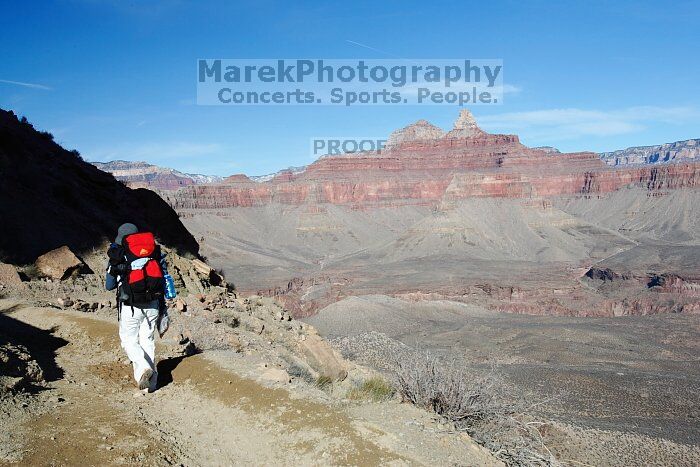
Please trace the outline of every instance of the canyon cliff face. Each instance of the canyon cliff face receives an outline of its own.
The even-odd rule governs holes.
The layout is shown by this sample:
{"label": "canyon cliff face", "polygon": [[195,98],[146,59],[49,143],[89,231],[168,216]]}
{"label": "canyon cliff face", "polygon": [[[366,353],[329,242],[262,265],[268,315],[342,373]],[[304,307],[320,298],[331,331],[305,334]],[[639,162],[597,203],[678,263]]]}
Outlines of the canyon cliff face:
{"label": "canyon cliff face", "polygon": [[153,188],[161,190],[176,190],[184,186],[220,182],[223,177],[194,174],[186,174],[173,169],[156,166],[145,162],[136,162],[130,161],[117,160],[108,162],[93,162],[92,164],[99,169],[105,172],[111,173],[116,179],[121,181],[134,188]]}
{"label": "canyon cliff face", "polygon": [[600,155],[601,159],[607,164],[613,166],[635,165],[642,164],[662,164],[672,162],[691,162],[700,161],[700,139],[691,139],[688,140],[651,146],[647,146],[631,147],[626,149],[602,153]]}
{"label": "canyon cliff face", "polygon": [[[323,157],[305,168],[285,170],[258,182],[244,175],[231,176],[219,183],[187,186],[175,191],[160,192],[202,244],[203,252],[215,266],[222,268],[240,291],[275,297],[298,316],[307,316],[349,296],[388,295],[406,300],[446,300],[480,304],[490,309],[514,313],[601,316],[679,312],[699,313],[697,290],[700,285],[700,164],[694,162],[610,167],[593,152],[561,153],[551,148],[528,148],[515,135],[489,134],[480,129],[470,112],[462,111],[451,130],[445,131],[422,120],[392,133],[383,151]],[[601,279],[593,272],[605,260],[611,279]],[[664,277],[663,281],[652,282],[649,277]],[[655,259],[640,264],[639,258]]]}
{"label": "canyon cliff face", "polygon": [[441,129],[425,120],[420,120],[401,129],[394,131],[389,137],[386,143],[385,147],[394,147],[408,141],[428,141],[438,139],[444,136],[445,132]]}
{"label": "canyon cliff face", "polygon": [[381,206],[412,205],[433,205],[441,201],[473,197],[531,198],[541,196],[607,193],[631,184],[642,186],[652,191],[668,188],[691,187],[697,185],[700,176],[699,165],[691,162],[651,167],[611,168],[592,152],[566,153],[553,152],[549,148],[535,149],[524,146],[515,135],[488,134],[479,128],[469,111],[463,110],[452,129],[447,133],[423,120],[396,131],[388,138],[387,147],[383,151],[323,157],[299,172],[283,171],[266,182],[258,183],[244,176],[234,176],[220,183],[201,186],[188,186],[166,196],[176,209],[215,209],[262,206],[272,203],[294,205],[327,203],[352,206],[356,209]]}

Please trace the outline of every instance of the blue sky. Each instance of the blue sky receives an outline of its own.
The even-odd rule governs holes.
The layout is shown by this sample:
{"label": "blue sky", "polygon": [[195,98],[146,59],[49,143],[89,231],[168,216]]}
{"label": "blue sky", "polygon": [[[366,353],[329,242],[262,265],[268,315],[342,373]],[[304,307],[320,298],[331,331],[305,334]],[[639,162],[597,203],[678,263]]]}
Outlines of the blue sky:
{"label": "blue sky", "polygon": [[315,136],[383,136],[422,117],[444,128],[450,128],[459,108],[448,106],[196,106],[196,61],[200,58],[368,58],[503,58],[505,85],[510,89],[502,105],[471,107],[482,127],[491,132],[516,133],[527,146],[552,145],[562,149],[600,151],[700,137],[700,4],[696,2],[540,2],[536,1],[474,2],[407,1],[393,2],[160,1],[80,0],[21,2],[1,0],[0,31],[0,107],[28,117],[38,128],[50,130],[64,147],[78,149],[87,160],[138,159],[191,172],[224,175],[243,172],[253,176],[312,162],[309,139]]}

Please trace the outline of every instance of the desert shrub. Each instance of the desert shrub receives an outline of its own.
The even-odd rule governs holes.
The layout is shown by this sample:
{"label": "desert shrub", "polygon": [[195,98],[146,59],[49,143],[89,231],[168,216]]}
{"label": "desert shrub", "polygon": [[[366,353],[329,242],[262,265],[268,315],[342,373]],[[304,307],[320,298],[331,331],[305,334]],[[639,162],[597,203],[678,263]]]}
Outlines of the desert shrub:
{"label": "desert shrub", "polygon": [[220,269],[212,269],[209,274],[209,278],[208,276],[209,283],[215,286],[219,286],[225,281],[223,271]]}
{"label": "desert shrub", "polygon": [[405,401],[434,412],[453,424],[459,430],[467,432],[475,441],[488,449],[498,458],[510,466],[525,466],[538,465],[555,466],[560,465],[544,444],[540,430],[546,423],[535,420],[527,411],[536,404],[528,404],[524,397],[518,398],[508,394],[505,382],[494,367],[484,374],[474,374],[458,362],[441,359],[429,353],[417,353],[411,356],[405,355],[395,362],[396,379],[399,393]]}
{"label": "desert shrub", "polygon": [[239,317],[235,315],[231,312],[227,310],[223,310],[219,312],[219,319],[228,326],[232,328],[236,328],[240,326],[241,322]]}
{"label": "desert shrub", "polygon": [[45,139],[50,141],[54,141],[54,135],[51,133],[47,131],[38,131],[39,135]]}
{"label": "desert shrub", "polygon": [[498,404],[494,396],[498,389],[498,383],[495,374],[491,373],[485,377],[475,377],[452,362],[443,362],[428,352],[416,361],[408,361],[404,357],[397,364],[397,380],[400,393],[405,400],[413,404],[430,410],[450,420],[468,426],[491,417],[495,414],[503,412],[505,408]]}
{"label": "desert shrub", "polygon": [[18,272],[22,280],[26,281],[37,280],[42,278],[42,274],[34,263],[32,263],[20,267]]}
{"label": "desert shrub", "polygon": [[29,129],[34,130],[34,126],[30,123],[26,117],[27,116],[22,116],[19,120],[20,123]]}
{"label": "desert shrub", "polygon": [[324,390],[328,388],[332,385],[333,380],[330,377],[321,375],[316,380],[315,385],[320,389],[324,389]]}
{"label": "desert shrub", "polygon": [[369,400],[377,402],[383,401],[389,399],[394,395],[395,391],[392,385],[384,379],[379,377],[373,377],[363,382],[359,385],[351,389],[347,394],[347,398],[353,400]]}
{"label": "desert shrub", "polygon": [[293,377],[309,383],[315,384],[316,382],[312,374],[308,370],[308,369],[302,366],[295,362],[288,365],[287,371],[289,375]]}
{"label": "desert shrub", "polygon": [[69,151],[70,154],[77,159],[82,161],[83,159],[79,151],[75,149]]}

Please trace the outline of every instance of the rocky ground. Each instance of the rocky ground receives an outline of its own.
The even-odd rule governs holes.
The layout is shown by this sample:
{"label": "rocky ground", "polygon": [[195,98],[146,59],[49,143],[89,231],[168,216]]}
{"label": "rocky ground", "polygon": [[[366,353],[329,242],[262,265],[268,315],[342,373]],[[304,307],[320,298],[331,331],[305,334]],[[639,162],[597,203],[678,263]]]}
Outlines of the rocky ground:
{"label": "rocky ground", "polygon": [[446,301],[407,302],[386,296],[365,296],[348,298],[328,307],[316,316],[305,319],[349,359],[389,373],[399,355],[427,351],[457,362],[476,376],[492,373],[494,364],[510,397],[524,399],[532,415],[547,423],[543,436],[548,447],[560,461],[570,465],[700,465],[699,406],[700,316],[681,314],[603,318],[528,316],[492,312],[478,306]]}
{"label": "rocky ground", "polygon": [[[158,341],[159,389],[146,395],[134,387],[130,366],[119,346],[113,296],[100,290],[100,254],[81,256],[79,265],[61,269],[74,261],[65,251],[40,263],[41,271],[20,267],[20,281],[2,288],[0,302],[0,465],[97,465],[120,464],[161,465],[493,465],[499,464],[487,451],[434,415],[409,405],[388,394],[381,400],[353,397],[353,389],[378,373],[343,359],[308,324],[297,322],[271,300],[258,297],[240,298],[223,283],[212,287],[213,272],[202,263],[171,255],[171,271],[181,285],[181,298],[171,304],[172,325],[165,338]],[[49,262],[57,271],[54,278],[46,274]],[[3,283],[10,282],[10,270],[3,268]]]}

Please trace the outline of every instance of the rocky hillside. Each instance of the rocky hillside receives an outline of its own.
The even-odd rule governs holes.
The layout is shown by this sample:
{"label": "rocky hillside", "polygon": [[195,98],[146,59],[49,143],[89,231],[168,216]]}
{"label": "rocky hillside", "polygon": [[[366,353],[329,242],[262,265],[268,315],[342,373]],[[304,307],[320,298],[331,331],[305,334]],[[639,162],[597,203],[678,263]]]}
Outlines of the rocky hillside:
{"label": "rocky hillside", "polygon": [[625,149],[600,154],[601,159],[607,164],[613,166],[637,165],[642,164],[660,164],[674,162],[694,162],[700,160],[700,139],[689,139],[691,140],[680,141],[658,145],[632,147]]}
{"label": "rocky hillside", "polygon": [[129,161],[118,160],[106,162],[92,162],[92,164],[102,171],[110,173],[118,180],[122,181],[133,187],[150,187],[163,190],[174,190],[185,186],[220,182],[222,177],[197,174],[191,174],[183,173],[173,169],[161,167],[143,162],[135,162]]}
{"label": "rocky hillside", "polygon": [[119,225],[125,222],[131,222],[155,232],[161,242],[174,248],[183,254],[197,255],[199,247],[195,239],[181,223],[176,213],[155,193],[146,189],[129,189],[112,176],[83,161],[76,151],[68,151],[54,142],[51,134],[38,131],[24,119],[19,119],[14,113],[0,109],[0,217],[3,221],[3,233],[0,237],[0,261],[15,263],[29,263],[45,252],[65,245],[79,253],[101,245],[107,239],[112,239]]}
{"label": "rocky hillside", "polygon": [[[87,252],[80,259],[66,245],[40,256],[33,265],[19,267],[0,262],[0,464],[34,465],[44,463],[88,464],[187,465],[254,464],[314,464],[319,457],[331,464],[376,465],[390,464],[395,460],[411,465],[450,464],[504,465],[447,419],[401,402],[391,383],[379,373],[346,360],[308,324],[296,320],[272,298],[240,297],[202,260],[185,258],[167,248],[169,271],[174,276],[180,296],[169,304],[170,328],[158,342],[158,387],[154,394],[145,394],[133,385],[131,365],[120,348],[114,294],[104,290],[104,251]],[[199,430],[214,425],[216,430]]]}

